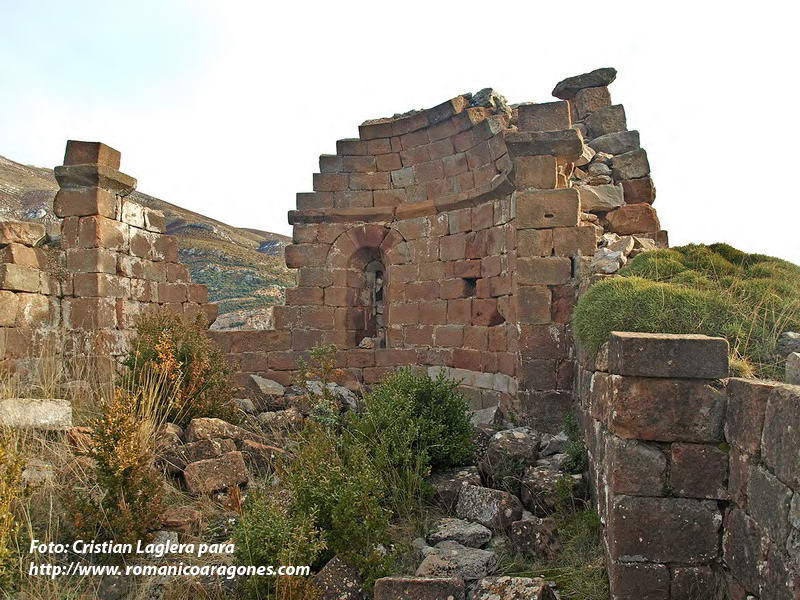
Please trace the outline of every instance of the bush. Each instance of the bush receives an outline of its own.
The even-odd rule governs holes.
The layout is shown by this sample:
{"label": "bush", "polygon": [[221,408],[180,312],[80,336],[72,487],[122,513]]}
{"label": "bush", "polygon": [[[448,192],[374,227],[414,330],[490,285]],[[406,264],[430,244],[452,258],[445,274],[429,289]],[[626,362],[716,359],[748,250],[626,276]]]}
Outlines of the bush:
{"label": "bush", "polygon": [[[263,492],[251,492],[246,503],[238,525],[233,534],[236,549],[235,554],[238,563],[246,565],[312,565],[317,562],[320,554],[325,548],[324,538],[315,525],[316,513],[300,514],[289,510],[276,495],[269,495]],[[245,590],[251,598],[269,597],[273,594],[282,600],[304,600],[314,597],[310,578],[292,577],[257,576],[249,578],[244,584]]]}
{"label": "bush", "polygon": [[95,473],[98,489],[78,490],[76,495],[67,497],[67,504],[72,506],[73,522],[79,534],[89,539],[112,540],[123,543],[136,543],[161,525],[163,480],[153,466],[154,433],[158,426],[157,405],[153,404],[153,397],[146,397],[143,393],[135,394],[123,389],[117,389],[112,400],[102,403],[102,416],[91,423],[92,447],[88,455],[96,461]]}
{"label": "bush", "polygon": [[163,387],[164,395],[172,398],[170,412],[165,416],[168,420],[184,426],[196,417],[215,417],[230,421],[237,420],[237,411],[232,398],[233,388],[230,379],[232,372],[222,352],[208,337],[199,322],[192,322],[182,317],[169,314],[157,314],[144,317],[136,325],[137,337],[130,353],[124,363],[129,369],[125,382],[126,388],[134,390],[156,373],[164,376],[168,384]]}
{"label": "bush", "polygon": [[14,514],[14,503],[22,496],[23,490],[22,473],[24,466],[24,462],[21,456],[17,453],[14,442],[10,435],[0,432],[0,590],[11,590],[17,579],[16,553],[13,544],[18,529]]}
{"label": "bush", "polygon": [[781,379],[783,375],[782,357],[775,356],[776,340],[782,331],[800,329],[800,267],[786,261],[758,254],[747,254],[725,244],[707,245],[691,245],[642,253],[620,271],[620,277],[607,279],[593,286],[579,301],[573,316],[573,322],[578,339],[589,351],[596,351],[613,330],[674,333],[694,333],[726,337],[730,343],[732,364],[737,374],[752,374],[764,378]]}

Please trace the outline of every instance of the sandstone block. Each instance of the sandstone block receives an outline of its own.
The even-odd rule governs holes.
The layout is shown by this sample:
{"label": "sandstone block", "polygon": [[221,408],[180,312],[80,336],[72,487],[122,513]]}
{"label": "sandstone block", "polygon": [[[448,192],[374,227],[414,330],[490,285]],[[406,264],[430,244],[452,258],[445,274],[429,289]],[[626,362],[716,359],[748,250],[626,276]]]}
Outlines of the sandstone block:
{"label": "sandstone block", "polygon": [[671,448],[671,457],[670,485],[675,495],[684,497],[714,499],[724,500],[728,498],[727,486],[728,474],[728,453],[713,445],[674,443]]}
{"label": "sandstone block", "polygon": [[109,166],[102,164],[82,164],[78,165],[66,165],[54,167],[54,176],[62,189],[67,189],[99,187],[120,196],[126,196],[134,190],[137,183],[136,179],[125,174]]}
{"label": "sandstone block", "polygon": [[492,487],[518,494],[521,480],[526,468],[533,465],[539,456],[540,435],[525,426],[512,429],[497,432],[490,438],[485,453],[478,466],[479,470],[487,484]]}
{"label": "sandstone block", "polygon": [[474,581],[492,573],[495,569],[497,564],[497,555],[492,551],[463,546],[457,542],[449,540],[437,543],[435,547],[426,550],[427,554],[415,572],[416,576],[450,576],[462,578],[466,581]]}
{"label": "sandstone block", "polygon": [[487,577],[478,581],[471,595],[471,600],[555,600],[557,597],[554,592],[551,584],[540,578],[502,576],[498,577]]}
{"label": "sandstone block", "polygon": [[646,444],[633,440],[628,440],[613,436],[609,436],[607,442],[606,453],[608,469],[608,483],[610,488],[614,493],[635,496],[664,496],[666,482],[667,460],[664,454],[655,446]]}
{"label": "sandstone block", "polygon": [[16,243],[31,247],[36,246],[42,241],[46,234],[44,225],[37,223],[5,220],[0,222],[0,245]]}
{"label": "sandstone block", "polygon": [[546,324],[551,322],[551,290],[546,286],[519,286],[515,295],[517,314],[520,323],[529,324]]}
{"label": "sandstone block", "polygon": [[247,469],[241,452],[234,451],[215,458],[197,461],[187,465],[184,471],[184,479],[189,491],[194,494],[208,493],[247,483],[248,477]]}
{"label": "sandstone block", "polygon": [[522,506],[518,498],[507,492],[468,485],[462,488],[455,510],[456,515],[460,518],[479,523],[491,529],[498,530],[505,530],[515,521],[520,519],[522,512]]}
{"label": "sandstone block", "polygon": [[735,508],[728,513],[725,522],[723,541],[723,551],[725,564],[734,573],[737,580],[750,592],[758,592],[761,579],[760,572],[763,562],[765,553],[762,547],[762,532],[757,523],[742,510]]}
{"label": "sandstone block", "polygon": [[520,156],[514,159],[514,177],[517,188],[555,189],[558,183],[557,174],[557,162],[555,156],[549,155],[533,155],[531,156]]}
{"label": "sandstone block", "polygon": [[214,418],[194,418],[184,430],[184,439],[187,443],[202,440],[221,438],[233,439],[239,441],[256,437],[244,429],[220,419]]}
{"label": "sandstone block", "polygon": [[534,517],[513,522],[508,536],[515,551],[521,554],[542,559],[553,558],[562,548],[558,535],[558,531],[555,520],[551,518],[542,519]]}
{"label": "sandstone block", "polygon": [[648,378],[611,376],[613,410],[609,414],[609,429],[621,437],[636,439],[668,442],[677,441],[708,443],[722,441],[722,430],[725,407],[725,394],[706,382],[688,379]]}
{"label": "sandstone block", "polygon": [[74,189],[60,189],[54,198],[53,207],[55,214],[60,217],[81,216],[102,216],[108,218],[115,218],[117,207],[117,197],[109,191],[94,187]]}
{"label": "sandstone block", "polygon": [[207,439],[176,446],[170,448],[158,457],[158,461],[169,473],[178,473],[184,470],[188,464],[199,461],[218,457],[226,453],[236,451],[235,443],[229,439]]}
{"label": "sandstone block", "polygon": [[660,563],[674,562],[688,564],[708,563],[718,557],[718,533],[721,523],[721,516],[715,504],[703,501],[679,498],[655,498],[620,496],[615,498],[610,509],[608,528],[609,552],[613,560],[633,560]]}
{"label": "sandstone block", "polygon": [[612,332],[609,344],[609,369],[611,373],[630,376],[651,377],[686,378],[716,379],[728,377],[728,344],[726,339],[690,334],[671,334],[627,332]]}
{"label": "sandstone block", "polygon": [[540,103],[529,103],[523,104],[518,107],[518,126],[520,131],[527,132],[539,132],[567,130],[571,127],[571,123],[569,107],[568,103],[563,101]]}
{"label": "sandstone block", "polygon": [[464,580],[456,577],[427,577],[407,576],[384,577],[375,581],[374,592],[374,600],[464,600],[465,596]]}
{"label": "sandstone block", "polygon": [[515,213],[515,224],[517,229],[540,229],[556,227],[574,227],[579,225],[580,203],[578,192],[574,189],[560,189],[556,190],[520,191],[514,193],[513,198]]}
{"label": "sandstone block", "polygon": [[650,166],[645,149],[638,149],[636,150],[617,155],[611,160],[612,173],[616,181],[631,179],[637,179],[647,177],[650,173]]}
{"label": "sandstone block", "polygon": [[582,134],[574,128],[561,131],[541,132],[506,132],[504,135],[509,154],[512,158],[520,156],[535,155],[551,155],[559,157],[565,160],[574,160],[580,158],[583,154],[584,146]]}
{"label": "sandstone block", "polygon": [[434,500],[447,511],[452,510],[455,506],[462,488],[467,485],[480,486],[482,482],[477,467],[471,466],[469,467],[439,472],[430,476],[427,481],[430,486],[434,489]]}
{"label": "sandstone block", "polygon": [[99,164],[107,166],[113,169],[120,169],[121,153],[107,145],[99,142],[88,142],[84,141],[68,140],[64,158],[64,165]]}
{"label": "sandstone block", "polygon": [[106,273],[76,273],[73,278],[73,286],[74,294],[79,297],[100,297],[123,298],[129,297],[130,293],[130,280],[126,278]]}
{"label": "sandstone block", "polygon": [[800,489],[800,434],[800,388],[787,386],[778,386],[771,392],[766,408],[762,441],[762,455],[764,462],[775,474],[781,481],[795,489]]}
{"label": "sandstone block", "polygon": [[609,566],[609,583],[612,597],[621,600],[670,600],[670,574],[668,566],[657,564],[612,562]]}
{"label": "sandstone block", "polygon": [[10,291],[0,291],[0,327],[13,327],[16,322],[19,303],[18,294]]}
{"label": "sandstone block", "polygon": [[[592,256],[597,248],[597,235],[594,227],[563,227],[552,229],[554,253],[558,256],[574,256],[578,255],[587,256]],[[518,233],[526,233],[533,230],[526,230]]]}
{"label": "sandstone block", "polygon": [[56,430],[61,431],[72,428],[72,407],[68,401],[60,399],[40,399],[10,398],[0,401],[0,425],[7,427],[22,429],[35,429],[52,431]]}
{"label": "sandstone block", "polygon": [[458,519],[450,518],[443,518],[433,524],[431,531],[427,535],[428,544],[435,545],[443,541],[454,541],[466,547],[479,548],[483,547],[492,538],[492,531],[482,525]]}
{"label": "sandstone block", "polygon": [[320,600],[364,600],[368,597],[362,586],[362,580],[358,570],[345,562],[335,555],[317,574],[314,578],[314,586],[321,592]]}
{"label": "sandstone block", "polygon": [[622,180],[623,194],[625,203],[630,204],[644,203],[653,204],[656,196],[656,189],[650,177],[642,177],[644,178]]}
{"label": "sandstone block", "polygon": [[561,257],[533,257],[529,258],[517,258],[517,276],[520,284],[527,285],[557,285],[566,283],[572,278],[572,263],[569,258]]}
{"label": "sandstone block", "polygon": [[559,489],[570,476],[563,473],[550,466],[533,466],[526,469],[521,481],[521,499],[524,506],[535,515],[539,517],[545,517],[551,515],[558,506],[561,498]]}
{"label": "sandstone block", "polygon": [[67,270],[77,273],[96,273],[117,274],[117,254],[111,250],[100,248],[91,248],[87,249],[77,248],[65,250]]}
{"label": "sandstone block", "polygon": [[623,198],[623,189],[621,185],[604,184],[606,185],[588,186],[590,185],[576,187],[580,197],[580,207],[582,211],[589,212],[604,212],[613,210],[622,206],[626,203]]}
{"label": "sandstone block", "polygon": [[761,449],[761,441],[765,415],[769,396],[778,384],[771,382],[733,378],[729,378],[727,386],[728,401],[725,426],[726,440],[730,443],[749,454],[759,456]]}
{"label": "sandstone block", "polygon": [[585,123],[590,137],[592,139],[612,133],[623,131],[626,129],[626,119],[624,107],[621,105],[613,105],[598,109],[586,117]]}
{"label": "sandstone block", "polygon": [[609,226],[612,232],[622,235],[628,235],[640,233],[654,232],[660,230],[660,224],[655,210],[651,205],[644,203],[638,204],[626,205],[609,212],[607,215]]}
{"label": "sandstone block", "polygon": [[41,271],[32,268],[14,264],[0,264],[0,289],[15,291],[37,293],[41,291],[41,280],[40,275]]}
{"label": "sandstone block", "polygon": [[792,494],[792,490],[785,485],[765,468],[757,466],[751,466],[747,490],[748,506],[747,511],[770,538],[783,546],[789,532],[789,517]]}
{"label": "sandstone block", "polygon": [[94,329],[113,328],[117,326],[116,307],[115,299],[95,297],[91,298],[63,298],[62,304],[64,325],[71,329]]}
{"label": "sandstone block", "polygon": [[123,250],[127,249],[129,238],[129,231],[128,226],[115,220],[99,216],[87,216],[80,219],[79,227],[78,246],[82,248],[103,248],[115,250]]}
{"label": "sandstone block", "polygon": [[579,91],[583,89],[607,86],[615,80],[617,72],[614,68],[606,67],[608,68],[602,68],[583,74],[566,78],[558,83],[552,91],[552,95],[558,98],[565,99],[569,99],[574,98]]}
{"label": "sandstone block", "polygon": [[43,269],[47,267],[47,260],[43,250],[39,248],[34,248],[16,243],[12,243],[0,248],[0,263],[9,263],[36,269]]}
{"label": "sandstone block", "polygon": [[603,135],[591,140],[590,145],[596,152],[601,152],[612,155],[618,155],[634,151],[640,148],[640,140],[639,131],[620,131]]}
{"label": "sandstone block", "polygon": [[554,232],[559,231],[568,230],[572,228],[560,228],[556,229],[533,229],[519,230],[517,233],[517,253],[519,257],[544,256],[549,256],[553,254],[554,240]]}
{"label": "sandstone block", "polygon": [[584,119],[591,113],[601,108],[611,105],[611,99],[608,87],[604,86],[581,89],[577,92],[572,102],[576,115],[579,119]]}

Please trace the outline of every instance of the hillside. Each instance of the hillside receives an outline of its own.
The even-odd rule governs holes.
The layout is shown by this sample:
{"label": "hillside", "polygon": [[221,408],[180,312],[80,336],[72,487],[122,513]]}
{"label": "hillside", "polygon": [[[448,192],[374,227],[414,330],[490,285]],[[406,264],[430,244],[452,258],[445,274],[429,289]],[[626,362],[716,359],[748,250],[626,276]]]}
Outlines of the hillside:
{"label": "hillside", "polygon": [[[283,249],[290,240],[285,236],[251,228],[237,228],[137,191],[130,198],[146,206],[163,211],[167,219],[167,232],[176,236],[179,242],[181,260],[188,265],[194,282],[208,284],[210,299],[218,304],[220,316],[214,328],[264,328],[271,322],[271,305],[283,303],[283,289],[294,284],[294,274],[284,266]],[[27,166],[0,156],[0,218],[35,220],[45,223],[51,235],[57,236],[59,232],[58,220],[52,212],[52,200],[58,188],[51,169]]]}

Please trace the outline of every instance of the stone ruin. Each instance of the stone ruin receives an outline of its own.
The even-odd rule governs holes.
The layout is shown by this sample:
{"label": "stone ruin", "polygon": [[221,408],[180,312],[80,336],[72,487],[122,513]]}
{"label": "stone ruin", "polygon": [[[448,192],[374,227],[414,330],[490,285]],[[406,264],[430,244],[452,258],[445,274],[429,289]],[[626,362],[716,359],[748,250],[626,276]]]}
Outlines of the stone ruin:
{"label": "stone ruin", "polygon": [[[318,344],[335,344],[344,386],[371,385],[399,366],[411,366],[458,379],[474,410],[500,412],[541,432],[559,432],[568,413],[579,413],[589,451],[593,496],[604,524],[612,599],[671,600],[712,597],[713,589],[725,589],[732,600],[800,598],[800,419],[798,387],[728,378],[727,343],[719,338],[618,333],[598,357],[587,357],[573,342],[569,322],[577,297],[598,279],[611,276],[632,254],[668,245],[654,208],[655,189],[638,131],[628,131],[624,106],[612,103],[608,87],[617,72],[603,69],[561,81],[553,91],[558,101],[511,106],[493,90],[460,95],[432,108],[362,123],[358,138],[337,141],[335,155],[321,155],[311,192],[297,194],[297,209],[289,212],[294,241],[286,250],[286,265],[297,270],[297,287],[286,290],[286,304],[275,308],[273,330],[208,332],[237,367],[236,383],[255,400],[274,382],[290,385],[304,353]],[[137,182],[119,171],[120,153],[102,144],[70,141],[56,175],[60,188],[54,203],[62,234],[57,243],[44,243],[44,227],[31,223],[0,223],[0,318],[6,363],[19,368],[52,334],[64,337],[67,346],[110,366],[126,351],[135,317],[149,311],[168,310],[213,322],[216,314],[204,286],[191,283],[161,214],[125,200]],[[403,598],[402,581],[385,584]]]}

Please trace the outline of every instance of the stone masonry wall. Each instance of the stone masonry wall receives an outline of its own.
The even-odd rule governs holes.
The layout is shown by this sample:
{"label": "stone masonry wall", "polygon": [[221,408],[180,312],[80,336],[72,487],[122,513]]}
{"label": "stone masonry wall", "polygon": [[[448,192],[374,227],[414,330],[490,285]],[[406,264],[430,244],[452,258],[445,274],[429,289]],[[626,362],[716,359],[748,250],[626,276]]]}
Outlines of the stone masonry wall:
{"label": "stone masonry wall", "polygon": [[727,378],[727,343],[724,339],[687,335],[615,333],[607,346],[594,361],[583,356],[576,381],[590,457],[594,494],[604,526],[612,600],[686,600],[703,598],[791,600],[800,595],[800,521],[797,516],[800,505],[800,410],[800,387],[753,380]]}
{"label": "stone masonry wall", "polygon": [[33,223],[0,222],[0,243],[3,263],[0,267],[0,312],[5,340],[4,359],[23,360],[37,353],[35,342],[50,334],[61,336],[66,349],[82,356],[97,358],[96,368],[101,362],[112,368],[115,360],[127,351],[136,318],[144,312],[164,310],[200,318],[207,327],[216,317],[216,306],[208,304],[206,286],[191,283],[186,266],[178,261],[176,239],[164,234],[165,222],[163,214],[125,199],[134,188],[137,180],[119,171],[120,153],[102,143],[69,141],[67,145],[64,164],[54,169],[60,188],[54,200],[54,213],[62,219],[60,240],[46,240],[43,226]]}

